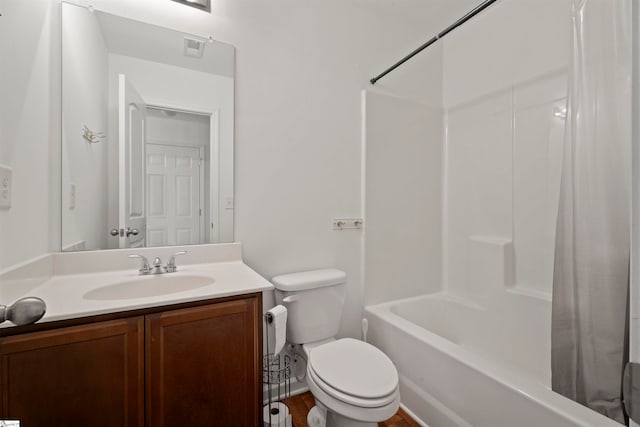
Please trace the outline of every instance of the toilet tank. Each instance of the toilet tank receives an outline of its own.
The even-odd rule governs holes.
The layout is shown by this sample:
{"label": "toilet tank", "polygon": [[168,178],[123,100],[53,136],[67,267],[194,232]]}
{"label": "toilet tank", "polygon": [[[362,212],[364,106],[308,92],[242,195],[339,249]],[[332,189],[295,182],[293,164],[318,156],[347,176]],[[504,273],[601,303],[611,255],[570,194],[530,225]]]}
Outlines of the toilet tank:
{"label": "toilet tank", "polygon": [[276,302],[285,306],[288,312],[287,321],[287,341],[296,344],[305,344],[330,338],[335,336],[339,330],[345,297],[346,279],[346,273],[336,269],[325,269],[275,276],[272,280],[275,289]]}

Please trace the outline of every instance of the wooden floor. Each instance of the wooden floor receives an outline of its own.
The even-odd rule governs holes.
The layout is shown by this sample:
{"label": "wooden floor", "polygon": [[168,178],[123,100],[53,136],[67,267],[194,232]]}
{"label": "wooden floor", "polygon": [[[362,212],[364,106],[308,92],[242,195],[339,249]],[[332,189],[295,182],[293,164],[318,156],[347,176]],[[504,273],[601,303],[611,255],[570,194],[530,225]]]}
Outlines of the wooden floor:
{"label": "wooden floor", "polygon": [[[294,396],[284,401],[289,408],[292,415],[293,427],[307,427],[306,419],[308,411],[315,405],[315,402],[313,396],[310,392],[307,392],[302,394]],[[379,423],[379,427],[419,427],[421,426],[400,408],[395,415],[387,421]]]}

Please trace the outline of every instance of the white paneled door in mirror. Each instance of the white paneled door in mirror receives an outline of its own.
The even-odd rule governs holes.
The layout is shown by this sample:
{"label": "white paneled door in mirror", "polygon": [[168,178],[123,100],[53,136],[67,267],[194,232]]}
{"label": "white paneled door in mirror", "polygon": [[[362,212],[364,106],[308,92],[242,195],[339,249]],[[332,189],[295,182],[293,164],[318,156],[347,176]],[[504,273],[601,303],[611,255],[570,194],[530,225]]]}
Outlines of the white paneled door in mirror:
{"label": "white paneled door in mirror", "polygon": [[197,147],[178,146],[155,144],[147,144],[147,178],[148,186],[147,207],[147,246],[185,245],[199,243],[203,238],[203,220],[206,214],[201,190],[204,186],[204,175],[201,171],[201,149]]}

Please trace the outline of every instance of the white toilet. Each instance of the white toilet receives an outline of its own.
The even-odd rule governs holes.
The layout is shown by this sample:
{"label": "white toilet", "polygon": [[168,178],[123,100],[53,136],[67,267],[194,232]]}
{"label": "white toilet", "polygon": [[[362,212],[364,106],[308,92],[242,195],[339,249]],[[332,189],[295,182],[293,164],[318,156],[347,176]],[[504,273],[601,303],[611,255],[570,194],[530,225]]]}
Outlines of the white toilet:
{"label": "white toilet", "polygon": [[346,273],[335,269],[325,269],[277,276],[273,278],[277,303],[285,305],[288,311],[287,330],[287,341],[302,345],[308,361],[306,379],[317,405],[308,413],[308,427],[372,427],[394,415],[398,409],[400,401],[397,370],[390,359],[379,349],[362,341],[349,338],[335,340],[340,324],[345,295]]}

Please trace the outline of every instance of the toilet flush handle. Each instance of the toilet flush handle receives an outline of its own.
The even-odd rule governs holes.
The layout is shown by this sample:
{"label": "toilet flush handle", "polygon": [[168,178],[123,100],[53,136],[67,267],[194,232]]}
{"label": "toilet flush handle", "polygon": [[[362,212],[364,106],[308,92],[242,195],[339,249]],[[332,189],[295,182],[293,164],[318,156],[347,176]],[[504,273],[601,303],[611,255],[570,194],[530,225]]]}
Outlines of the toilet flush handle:
{"label": "toilet flush handle", "polygon": [[286,297],[285,297],[282,302],[285,304],[288,304],[297,301],[299,298],[299,296],[295,295],[291,295]]}

